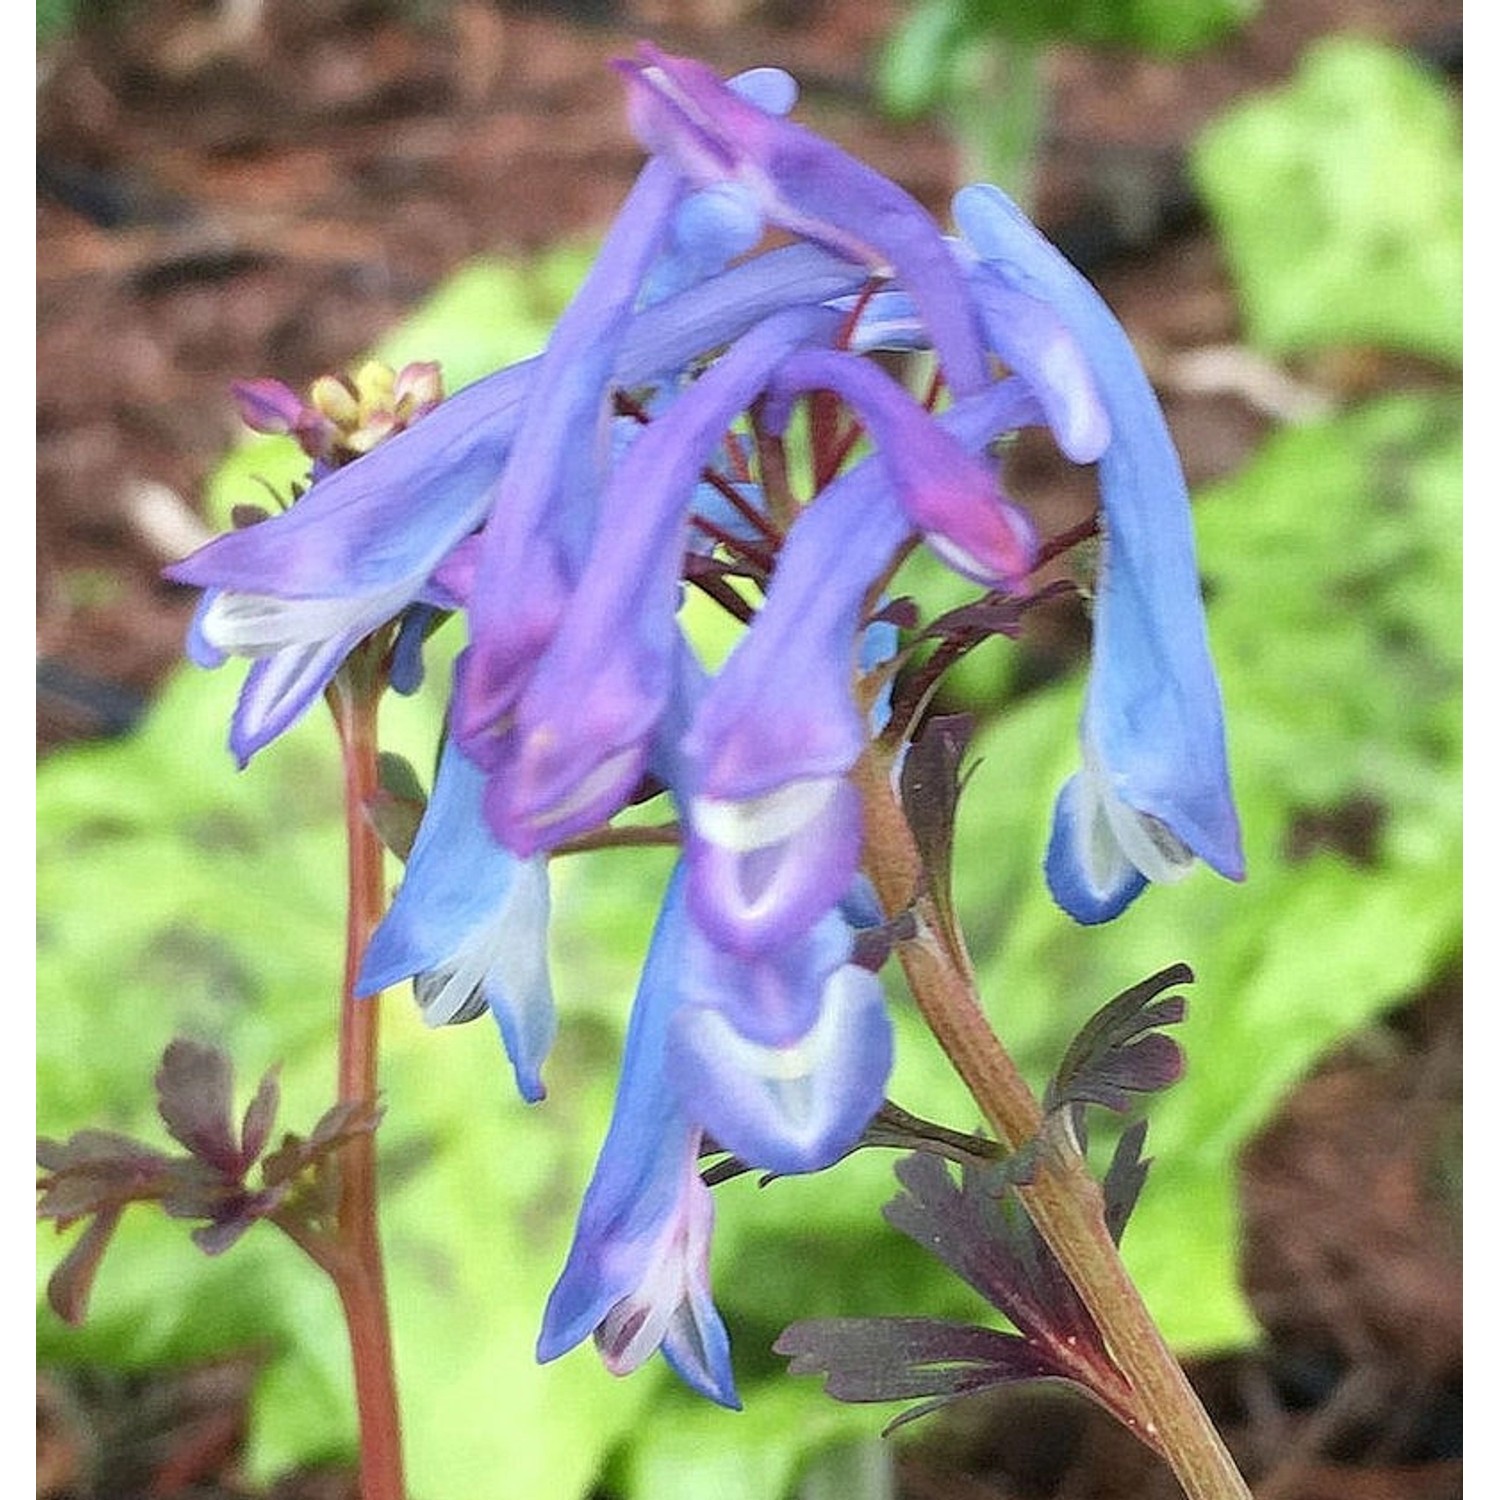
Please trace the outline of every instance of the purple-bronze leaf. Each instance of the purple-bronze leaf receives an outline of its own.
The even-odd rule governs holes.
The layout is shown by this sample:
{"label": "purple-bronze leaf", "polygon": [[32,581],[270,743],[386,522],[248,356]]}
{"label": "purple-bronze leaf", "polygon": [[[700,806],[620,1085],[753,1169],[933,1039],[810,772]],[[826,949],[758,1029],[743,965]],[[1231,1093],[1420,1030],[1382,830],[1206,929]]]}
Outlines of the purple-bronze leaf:
{"label": "purple-bronze leaf", "polygon": [[210,1215],[208,1223],[191,1231],[190,1237],[206,1255],[217,1255],[227,1251],[253,1224],[277,1211],[288,1191],[284,1187],[256,1192],[242,1190],[226,1194]]}
{"label": "purple-bronze leaf", "polygon": [[789,1374],[825,1374],[825,1391],[837,1400],[854,1403],[933,1398],[903,1413],[887,1426],[886,1433],[955,1399],[997,1385],[1044,1378],[1070,1379],[1072,1373],[1052,1361],[1046,1352],[1014,1334],[976,1326],[924,1318],[839,1318],[800,1321],[788,1327],[773,1344],[773,1351],[789,1358]]}
{"label": "purple-bronze leaf", "polygon": [[887,1099],[863,1133],[859,1146],[925,1152],[959,1164],[983,1166],[1006,1157],[1005,1149],[992,1139],[950,1129],[913,1114]]}
{"label": "purple-bronze leaf", "polygon": [[951,883],[954,827],[960,788],[959,767],[973,731],[973,718],[965,714],[932,719],[911,747],[902,764],[900,776],[902,802],[918,849],[930,892],[942,918],[951,931],[953,920]]}
{"label": "purple-bronze leaf", "polygon": [[1117,996],[1085,1024],[1069,1046],[1043,1101],[1048,1113],[1092,1103],[1118,1112],[1128,1109],[1132,1095],[1160,1091],[1180,1078],[1184,1060],[1178,1043],[1156,1031],[1159,1027],[1176,1024],[1184,1018],[1187,1003],[1180,995],[1157,1000],[1164,990],[1193,981],[1191,968],[1179,963],[1157,973]]}
{"label": "purple-bronze leaf", "polygon": [[1119,1138],[1102,1186],[1105,1203],[1105,1220],[1111,1236],[1118,1246],[1146,1179],[1151,1160],[1140,1155],[1147,1131],[1146,1120],[1139,1120],[1126,1129]]}
{"label": "purple-bronze leaf", "polygon": [[932,1253],[1011,1320],[1022,1336],[1052,1347],[1097,1350],[1103,1358],[1103,1341],[1093,1320],[1062,1269],[1027,1217],[1003,1170],[961,1167],[957,1183],[942,1160],[921,1152],[900,1162],[895,1170],[904,1190],[883,1212],[891,1225]]}
{"label": "purple-bronze leaf", "polygon": [[241,1127],[241,1159],[246,1167],[261,1156],[273,1126],[279,1102],[279,1068],[274,1068],[265,1075],[245,1112]]}
{"label": "purple-bronze leaf", "polygon": [[[815,1320],[793,1325],[776,1341],[776,1352],[792,1357],[791,1373],[826,1372],[828,1393],[847,1402],[928,1397],[928,1402],[899,1416],[893,1428],[956,1398],[988,1386],[1026,1380],[1055,1379],[1072,1383],[1137,1431],[1132,1392],[1109,1353],[1095,1321],[1022,1208],[1007,1161],[995,1164],[960,1151],[958,1181],[930,1147],[905,1159],[895,1170],[905,1191],[886,1208],[887,1221],[950,1267],[1011,1321],[1014,1333],[920,1319]],[[1128,1212],[1129,1184],[1117,1181],[1118,1200]],[[912,1118],[888,1105],[889,1117],[902,1127]]]}
{"label": "purple-bronze leaf", "polygon": [[48,1302],[58,1316],[71,1325],[80,1325],[86,1316],[89,1297],[103,1255],[123,1212],[123,1205],[100,1210],[66,1256],[49,1277],[47,1289]]}
{"label": "purple-bronze leaf", "polygon": [[232,1071],[228,1057],[217,1048],[179,1038],[168,1045],[155,1078],[159,1113],[170,1134],[194,1156],[228,1175],[239,1177],[245,1166],[231,1123]]}
{"label": "purple-bronze leaf", "polygon": [[54,1220],[59,1231],[85,1217],[92,1221],[49,1278],[47,1295],[50,1305],[65,1322],[77,1325],[85,1318],[89,1296],[101,1259],[125,1207],[134,1202],[161,1199],[169,1189],[174,1163],[162,1154],[117,1133],[84,1129],[63,1142],[39,1139],[36,1159],[45,1172],[38,1184],[41,1194],[37,1216]]}
{"label": "purple-bronze leaf", "polygon": [[38,1217],[54,1219],[61,1228],[87,1215],[162,1196],[172,1164],[165,1155],[120,1134],[93,1129],[76,1132],[65,1143],[42,1138],[37,1144],[37,1160],[46,1173],[38,1182],[42,1195],[38,1208]]}

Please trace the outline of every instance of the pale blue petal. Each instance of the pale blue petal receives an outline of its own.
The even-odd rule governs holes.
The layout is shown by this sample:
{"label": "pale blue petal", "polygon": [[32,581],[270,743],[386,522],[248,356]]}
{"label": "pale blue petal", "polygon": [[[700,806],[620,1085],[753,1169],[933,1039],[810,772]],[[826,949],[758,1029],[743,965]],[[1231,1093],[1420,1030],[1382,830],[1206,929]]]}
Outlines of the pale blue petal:
{"label": "pale blue petal", "polygon": [[668,1051],[672,1077],[686,1108],[718,1144],[752,1167],[779,1173],[810,1172],[828,1166],[852,1148],[882,1102],[892,1059],[891,1028],[879,979],[848,961],[852,934],[840,917],[831,914],[807,937],[778,957],[743,962],[702,945],[688,949],[689,1001],[673,1019]]}
{"label": "pale blue petal", "polygon": [[1159,404],[1123,329],[1094,289],[1033,227],[1003,193],[991,186],[966,187],[954,201],[955,218],[986,271],[1007,287],[1052,307],[1085,354],[1110,425],[1111,439],[1099,462],[1104,538],[1094,617],[1095,645],[1083,734],[1086,759],[1095,760],[1110,795],[1229,878],[1243,879],[1244,865],[1239,826],[1229,784],[1221,699],[1207,643],[1185,479]]}
{"label": "pale blue petal", "polygon": [[498,1026],[522,1096],[532,1102],[545,1096],[539,1073],[557,1032],[547,956],[549,889],[545,861],[519,861],[492,838],[480,815],[484,776],[450,741],[444,748],[435,784],[395,899],[366,949],[355,993],[368,996],[410,977],[429,1025],[469,1019],[487,1007]]}

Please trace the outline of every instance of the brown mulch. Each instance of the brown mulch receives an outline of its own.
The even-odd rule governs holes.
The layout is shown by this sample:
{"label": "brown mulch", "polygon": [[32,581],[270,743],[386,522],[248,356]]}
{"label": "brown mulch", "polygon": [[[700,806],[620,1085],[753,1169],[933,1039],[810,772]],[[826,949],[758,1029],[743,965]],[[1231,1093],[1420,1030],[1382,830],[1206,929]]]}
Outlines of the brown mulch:
{"label": "brown mulch", "polygon": [[[893,126],[875,113],[868,65],[899,8],[892,0],[667,0],[509,5],[483,0],[268,0],[246,4],[136,0],[123,24],[92,28],[43,55],[38,94],[38,751],[130,729],[179,655],[192,598],[158,579],[160,565],[193,545],[202,482],[237,433],[229,380],[270,374],[299,385],[356,357],[467,259],[599,231],[639,164],[607,62],[644,34],[727,69],[774,61],[798,74],[806,118],[942,210],[959,173],[954,148],[935,125]],[[1267,1333],[1262,1350],[1192,1371],[1261,1500],[1446,1500],[1459,1494],[1462,1336],[1457,1205],[1461,1008],[1456,974],[1328,1063],[1296,1093],[1242,1162],[1246,1284]],[[1184,63],[1065,51],[1051,59],[1054,111],[1038,186],[1038,217],[1101,284],[1141,345],[1195,483],[1233,471],[1275,420],[1248,379],[1204,387],[1187,355],[1235,339],[1235,305],[1215,246],[1187,190],[1181,150],[1199,127],[1238,93],[1286,78],[1310,37],[1351,27],[1415,48],[1461,79],[1461,8],[1457,0],[1266,0],[1257,20],[1232,42]],[[250,1369],[233,1361],[167,1378],[41,1373],[38,1385],[38,1500],[247,1495],[236,1472]],[[1027,1394],[973,1403],[943,1436],[901,1460],[902,1500],[1171,1496],[1171,1481],[1091,1409],[1060,1396]],[[1046,459],[1020,452],[1015,488],[1064,514],[1084,498]],[[288,1475],[277,1500],[346,1500],[348,1474]],[[1376,385],[1392,373],[1376,364],[1340,377]]]}

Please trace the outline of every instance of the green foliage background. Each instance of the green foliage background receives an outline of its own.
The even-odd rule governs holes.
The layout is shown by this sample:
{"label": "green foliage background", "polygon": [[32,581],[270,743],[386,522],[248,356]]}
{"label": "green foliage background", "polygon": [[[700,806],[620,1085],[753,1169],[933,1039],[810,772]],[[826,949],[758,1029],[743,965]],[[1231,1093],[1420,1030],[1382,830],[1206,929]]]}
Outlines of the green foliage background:
{"label": "green foliage background", "polygon": [[[1168,1335],[1186,1352],[1237,1347],[1257,1336],[1235,1276],[1235,1153],[1319,1056],[1457,959],[1460,946],[1460,412],[1450,380],[1276,434],[1241,474],[1197,497],[1200,546],[1251,872],[1243,888],[1203,875],[1147,895],[1116,924],[1081,930],[1052,907],[1038,874],[1052,794],[1074,765],[1080,680],[1062,682],[991,715],[973,750],[980,763],[961,807],[957,888],[994,1022],[1033,1076],[1044,1077],[1071,1031],[1116,990],[1179,958],[1198,971],[1183,1036],[1190,1071],[1151,1111],[1155,1169],[1124,1248]],[[425,1032],[403,994],[386,1000],[386,1231],[414,1496],[460,1500],[585,1495],[602,1473],[619,1495],[767,1500],[794,1492],[811,1453],[835,1444],[858,1462],[887,1413],[842,1407],[783,1375],[768,1346],[786,1321],[817,1314],[895,1312],[980,1316],[967,1291],[880,1222],[890,1163],[868,1152],[819,1179],[721,1188],[714,1268],[747,1404],[739,1416],[687,1399],[657,1366],[616,1382],[586,1349],[542,1369],[530,1358],[538,1319],[605,1124],[625,1018],[667,855],[611,853],[559,865],[554,946],[563,1026],[544,1105],[520,1105],[490,1026]],[[237,1059],[246,1096],[263,1070],[282,1064],[283,1128],[306,1129],[329,1101],[343,898],[339,787],[330,734],[315,714],[236,777],[223,743],[237,672],[177,676],[141,732],[124,744],[72,748],[47,760],[38,776],[38,1124],[44,1135],[103,1125],[163,1141],[151,1107],[151,1072],[174,1034],[215,1040]],[[1460,355],[1456,128],[1443,90],[1402,58],[1353,41],[1329,46],[1280,94],[1245,104],[1208,134],[1194,164],[1245,295],[1248,335],[1272,355],[1350,342],[1415,350],[1456,367]],[[64,1329],[39,1302],[38,1351],[44,1362],[150,1367],[249,1345],[265,1352],[253,1436],[257,1472],[349,1452],[353,1427],[345,1342],[331,1292],[295,1249],[259,1229],[219,1261],[201,1256],[179,1225],[136,1211],[106,1261],[86,1327]],[[474,265],[380,352],[394,359],[442,357],[455,387],[537,346],[587,258],[568,248],[532,267]],[[975,1116],[896,991],[899,1102],[965,1127]],[[230,455],[214,489],[217,506],[254,496],[249,476],[292,477],[296,455],[264,441]],[[441,692],[389,707],[388,745],[430,766]],[[1353,809],[1374,832],[1356,849],[1324,834]],[[1398,172],[1422,191],[1396,208],[1375,186]],[[60,1252],[47,1228],[39,1241],[39,1288]],[[456,640],[439,638],[431,671],[439,690]]]}

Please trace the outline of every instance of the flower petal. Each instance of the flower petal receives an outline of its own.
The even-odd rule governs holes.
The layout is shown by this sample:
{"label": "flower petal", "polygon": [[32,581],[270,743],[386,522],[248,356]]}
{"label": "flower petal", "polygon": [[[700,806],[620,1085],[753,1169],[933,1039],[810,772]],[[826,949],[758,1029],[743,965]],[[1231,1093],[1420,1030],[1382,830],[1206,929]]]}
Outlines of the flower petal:
{"label": "flower petal", "polygon": [[484,775],[449,741],[397,895],[366,949],[355,992],[367,996],[412,977],[425,1022],[433,1026],[470,1019],[486,1008],[493,1015],[515,1072],[518,1091],[530,1102],[545,1096],[539,1073],[557,1032],[547,959],[549,887],[545,860],[519,861],[491,837],[480,814]]}
{"label": "flower petal", "polygon": [[667,55],[643,43],[635,60],[616,63],[627,82],[631,124],[645,148],[671,160],[695,186],[737,181],[754,193],[769,221],[881,273],[895,275],[920,307],[952,390],[960,396],[980,389],[990,378],[975,315],[958,270],[935,223],[914,199],[886,178],[818,136],[741,98],[703,63]]}
{"label": "flower petal", "polygon": [[766,421],[775,431],[784,426],[793,396],[810,389],[831,389],[855,409],[876,440],[881,462],[910,521],[950,566],[980,583],[1014,588],[1034,566],[1036,534],[1027,514],[1002,496],[993,465],[969,451],[906,391],[876,365],[857,356],[833,350],[806,350],[785,361],[768,395]]}
{"label": "flower petal", "polygon": [[[781,959],[738,963],[721,957],[712,967],[712,990],[675,1016],[669,1042],[672,1075],[687,1111],[702,1122],[715,1142],[751,1166],[782,1174],[820,1170],[850,1151],[883,1101],[892,1059],[892,1034],[882,985],[875,975],[844,960],[829,965],[825,936],[820,934]],[[840,931],[846,959],[850,945],[848,929],[837,916],[829,916],[825,927]]]}
{"label": "flower petal", "polygon": [[627,1034],[614,1113],[582,1205],[569,1257],[548,1301],[536,1352],[540,1361],[551,1361],[596,1331],[609,1366],[621,1373],[642,1363],[658,1342],[678,1373],[706,1395],[726,1406],[738,1406],[724,1329],[709,1293],[707,1258],[713,1206],[696,1168],[701,1132],[684,1114],[668,1076],[666,1044],[670,1024],[680,1005],[688,928],[680,868],[668,886],[644,967]]}
{"label": "flower petal", "polygon": [[1110,424],[1111,438],[1099,461],[1105,538],[1094,617],[1095,645],[1084,725],[1085,757],[1096,761],[1110,794],[1231,880],[1244,878],[1244,865],[1238,820],[1230,790],[1219,689],[1208,649],[1185,481],[1160,406],[1123,329],[1097,293],[996,187],[967,187],[954,200],[955,217],[980,262],[976,272],[1052,307],[1086,356]]}

